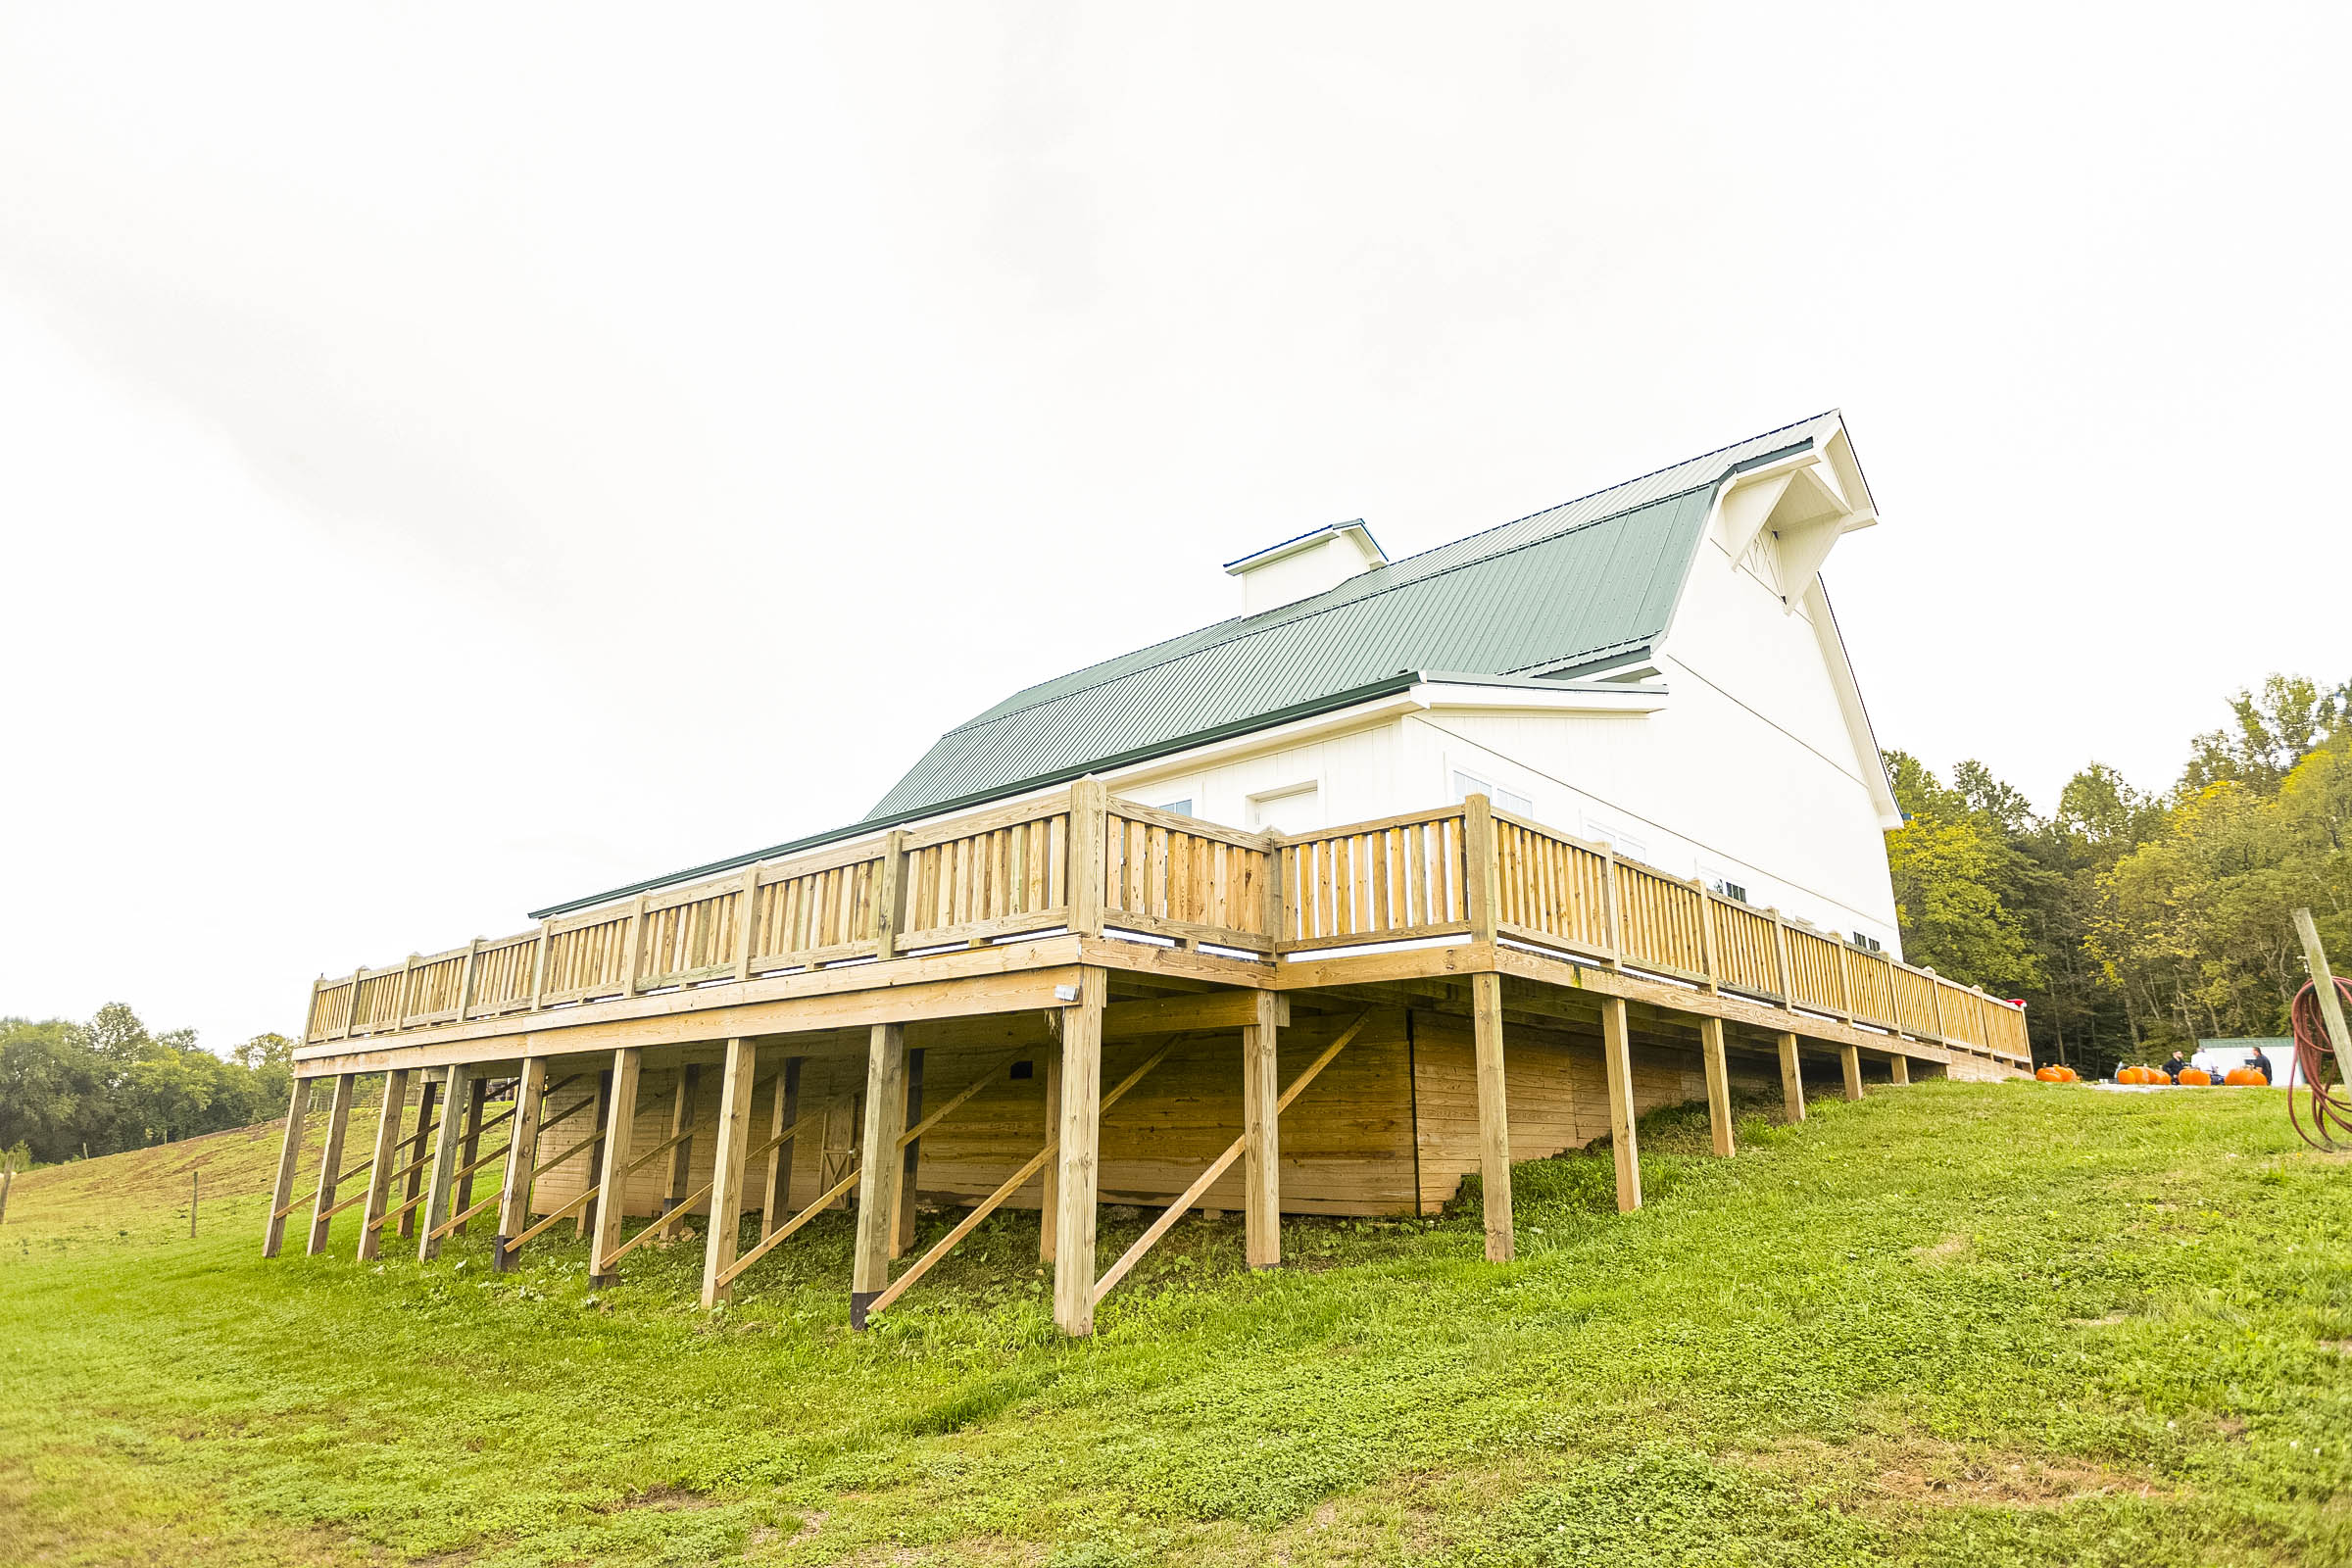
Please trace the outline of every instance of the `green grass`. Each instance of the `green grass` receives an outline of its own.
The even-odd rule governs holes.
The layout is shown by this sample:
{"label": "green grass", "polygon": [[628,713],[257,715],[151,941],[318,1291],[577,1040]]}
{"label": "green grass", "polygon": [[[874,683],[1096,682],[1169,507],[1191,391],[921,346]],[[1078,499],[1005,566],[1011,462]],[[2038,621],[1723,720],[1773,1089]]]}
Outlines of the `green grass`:
{"label": "green grass", "polygon": [[[701,1243],[631,1254],[623,1286],[591,1294],[577,1244],[540,1250],[519,1275],[490,1277],[479,1231],[432,1264],[353,1265],[348,1215],[328,1258],[260,1260],[257,1231],[275,1135],[268,1128],[20,1177],[0,1246],[0,1562],[627,1564],[898,1562],[1411,1564],[1853,1563],[2275,1564],[2352,1560],[2352,1165],[2302,1152],[2274,1094],[2241,1090],[2123,1096],[2062,1086],[1932,1084],[1816,1107],[1799,1129],[1744,1118],[1740,1158],[1712,1161],[1688,1110],[1645,1122],[1647,1210],[1613,1214],[1604,1153],[1520,1167],[1518,1263],[1480,1262],[1475,1200],[1439,1222],[1293,1222],[1285,1270],[1242,1273],[1237,1222],[1187,1221],[1103,1309],[1092,1343],[1053,1334],[1030,1216],[1001,1215],[871,1333],[846,1330],[848,1217],[830,1216],[748,1278],[745,1298],[713,1317],[693,1305]],[[200,1240],[186,1238],[187,1168],[208,1172]],[[1104,1258],[1143,1224],[1113,1211]]]}

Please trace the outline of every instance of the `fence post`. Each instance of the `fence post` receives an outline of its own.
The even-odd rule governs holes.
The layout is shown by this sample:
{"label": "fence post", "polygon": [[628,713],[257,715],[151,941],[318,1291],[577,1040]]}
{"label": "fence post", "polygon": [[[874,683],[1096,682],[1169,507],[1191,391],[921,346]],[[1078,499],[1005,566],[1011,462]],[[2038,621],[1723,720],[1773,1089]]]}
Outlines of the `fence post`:
{"label": "fence post", "polygon": [[642,957],[643,925],[650,895],[640,893],[632,903],[624,934],[625,955],[622,997],[634,997],[637,993]]}
{"label": "fence post", "polygon": [[1789,1010],[1794,1010],[1796,1000],[1793,995],[1791,969],[1788,948],[1788,936],[1786,923],[1775,909],[1769,912],[1773,927],[1777,976],[1783,1006]]}
{"label": "fence post", "polygon": [[529,1010],[535,1012],[542,1009],[544,990],[552,940],[552,919],[543,920],[534,955],[532,988]]}
{"label": "fence post", "polygon": [[485,940],[478,936],[470,942],[462,969],[456,1004],[455,1022],[465,1022],[470,1003],[479,955]]}
{"label": "fence post", "polygon": [[756,862],[746,867],[738,906],[735,963],[735,978],[739,981],[749,978],[756,946],[755,918],[757,910],[760,865]]}
{"label": "fence post", "polygon": [[1703,990],[1710,994],[1720,994],[1716,933],[1713,909],[1713,898],[1701,879],[1693,878],[1692,884],[1699,897],[1702,965],[1705,975]]}
{"label": "fence post", "polygon": [[1839,1016],[1849,1024],[1853,1021],[1853,1013],[1846,941],[1841,937],[1835,942],[1837,975],[1838,984]]}
{"label": "fence post", "polygon": [[1464,883],[1466,913],[1472,940],[1491,943],[1496,940],[1498,932],[1497,905],[1499,888],[1498,846],[1490,797],[1482,793],[1472,793],[1464,800]]}
{"label": "fence post", "polygon": [[892,829],[884,836],[882,858],[877,872],[875,931],[877,959],[889,959],[898,956],[898,944],[905,927],[906,861],[907,857],[905,829]]}
{"label": "fence post", "polygon": [[1261,835],[1266,860],[1263,916],[1270,959],[1278,959],[1288,939],[1287,922],[1287,872],[1283,835],[1279,831],[1270,829]]}
{"label": "fence post", "polygon": [[1070,795],[1069,868],[1070,929],[1081,936],[1101,936],[1103,922],[1103,883],[1107,822],[1107,789],[1102,780],[1087,776],[1072,785]]}

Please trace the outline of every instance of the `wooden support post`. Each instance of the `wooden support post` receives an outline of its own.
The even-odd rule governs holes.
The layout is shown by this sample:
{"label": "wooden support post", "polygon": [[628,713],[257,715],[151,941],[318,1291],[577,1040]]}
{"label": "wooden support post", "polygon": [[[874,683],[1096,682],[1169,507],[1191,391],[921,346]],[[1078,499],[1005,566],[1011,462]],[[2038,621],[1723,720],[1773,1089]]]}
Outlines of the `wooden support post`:
{"label": "wooden support post", "polygon": [[1103,921],[1105,859],[1107,825],[1107,792],[1102,780],[1087,776],[1072,784],[1068,841],[1068,890],[1070,902],[1070,931],[1083,936],[1101,936]]}
{"label": "wooden support post", "polygon": [[1844,1098],[1849,1101],[1860,1101],[1864,1096],[1859,1050],[1858,1046],[1847,1044],[1840,1047],[1840,1056],[1843,1078]]}
{"label": "wooden support post", "polygon": [[[1055,1261],[1058,1215],[1058,1161],[1048,1160],[1041,1171],[1041,1224],[1039,1256],[1041,1262],[1050,1264]],[[1061,1061],[1057,1037],[1054,1046],[1047,1053],[1044,1064],[1044,1135],[1048,1145],[1056,1145],[1059,1137]],[[1048,1014],[1058,1023],[1059,1014]]]}
{"label": "wooden support post", "polygon": [[750,1126],[750,1102],[755,1090],[757,1052],[751,1040],[736,1038],[727,1041],[717,1125],[714,1132],[710,1214],[701,1302],[707,1311],[731,1295],[731,1287],[721,1280],[736,1259]]}
{"label": "wooden support post", "polygon": [[1891,1081],[1897,1085],[1908,1085],[1910,1081],[1908,1056],[1898,1051],[1890,1056]]}
{"label": "wooden support post", "polygon": [[603,1288],[616,1284],[618,1277],[606,1262],[618,1247],[625,1210],[624,1173],[629,1167],[629,1152],[642,1062],[642,1048],[622,1047],[615,1050],[612,1073],[611,1099],[599,1181],[599,1200],[591,1243],[590,1278],[592,1287]]}
{"label": "wooden support post", "polygon": [[898,942],[905,927],[906,852],[905,846],[906,835],[903,829],[893,829],[884,836],[881,859],[877,867],[874,895],[876,957],[884,961],[898,956]]}
{"label": "wooden support post", "polygon": [[356,1074],[344,1073],[336,1076],[324,1138],[317,1198],[311,1229],[306,1248],[306,1255],[317,1255],[324,1250],[335,1200],[344,1145],[356,1083]]}
{"label": "wooden support post", "polygon": [[467,1141],[464,1133],[464,1116],[459,1107],[472,1100],[471,1068],[465,1064],[451,1064],[442,1097],[443,1111],[435,1140],[417,1256],[421,1262],[437,1257],[441,1244],[440,1230],[451,1214],[461,1149]]}
{"label": "wooden support post", "polygon": [[1630,1053],[1631,1044],[1627,1005],[1624,1000],[1614,996],[1601,998],[1605,1067],[1612,1130],[1617,1204],[1621,1212],[1630,1212],[1642,1206],[1642,1192]]}
{"label": "wooden support post", "polygon": [[1512,1188],[1500,978],[1496,972],[1482,972],[1471,975],[1476,1089],[1479,1124],[1486,1258],[1495,1262],[1510,1261],[1515,1251]]}
{"label": "wooden support post", "polygon": [[1063,1333],[1076,1337],[1091,1335],[1093,1325],[1102,1084],[1101,1077],[1102,1012],[1107,1001],[1107,972],[1090,966],[1082,970],[1077,1004],[1062,1009],[1059,1127],[1056,1152],[1057,1175],[1054,1284],[1054,1320]]}
{"label": "wooden support post", "polygon": [[515,1250],[513,1240],[529,1227],[529,1201],[538,1150],[541,1121],[541,1107],[546,1076],[546,1058],[535,1056],[524,1059],[515,1089],[515,1099],[497,1227],[493,1242],[493,1270],[507,1272],[514,1266]]}
{"label": "wooden support post", "polygon": [[1481,792],[1467,795],[1463,808],[1463,883],[1465,915],[1473,941],[1493,942],[1496,937],[1499,914],[1499,865],[1496,836],[1490,798]]}
{"label": "wooden support post", "polygon": [[863,1329],[868,1304],[889,1283],[889,1265],[896,1215],[896,1198],[904,1166],[897,1156],[900,1136],[904,1132],[908,1065],[904,1024],[875,1024],[870,1030],[857,1231],[851,1300],[852,1328]]}
{"label": "wooden support post", "polygon": [[1713,1017],[1702,1017],[1699,1022],[1713,1153],[1728,1158],[1736,1152],[1723,1020]]}
{"label": "wooden support post", "polygon": [[[904,1151],[900,1185],[896,1196],[890,1253],[894,1261],[910,1250],[914,1242],[920,1139],[908,1141]],[[923,1094],[924,1051],[911,1048],[907,1054],[907,1071],[906,1126],[912,1127],[920,1121]]]}
{"label": "wooden support post", "polygon": [[2311,911],[2307,908],[2298,908],[2291,916],[2305,953],[2308,974],[2335,1058],[2342,1083],[2347,1090],[2352,1090],[2352,1027],[2348,1027],[2333,976]]}
{"label": "wooden support post", "polygon": [[[491,1081],[486,1073],[471,1073],[469,1077],[469,1090],[464,1142],[460,1156],[461,1174],[455,1200],[456,1209],[461,1215],[473,1207],[474,1168],[479,1158],[479,1143]],[[452,1235],[464,1235],[467,1223],[462,1219],[451,1230]]]}
{"label": "wooden support post", "polygon": [[769,1162],[762,1194],[760,1232],[762,1240],[793,1213],[790,1201],[791,1178],[797,1140],[789,1132],[797,1124],[799,1093],[803,1057],[789,1057],[774,1085],[771,1105],[770,1138],[776,1141],[769,1154]]}
{"label": "wooden support post", "polygon": [[[191,1169],[190,1240],[195,1240],[197,1236],[197,1213],[200,1191],[201,1169]],[[0,1184],[13,1179],[13,1170],[9,1177],[0,1177]],[[0,1214],[4,1214],[4,1207],[0,1207]]]}
{"label": "wooden support post", "polygon": [[1791,1032],[1784,1032],[1777,1036],[1783,1098],[1783,1120],[1785,1124],[1798,1124],[1805,1120],[1805,1100],[1799,1056],[1797,1036]]}
{"label": "wooden support post", "polygon": [[[819,1169],[821,1191],[829,1191],[857,1168],[860,1094],[854,1092],[840,1092],[829,1098],[823,1118]],[[845,1196],[836,1195],[829,1206],[840,1209],[852,1206]]]}
{"label": "wooden support post", "polygon": [[377,1257],[379,1250],[379,1229],[389,1206],[394,1172],[399,1166],[400,1134],[412,1070],[400,1067],[386,1072],[382,1105],[356,1258],[365,1262]]}
{"label": "wooden support post", "polygon": [[661,1207],[665,1242],[683,1232],[685,1217],[679,1201],[689,1187],[693,1143],[692,1131],[697,1113],[700,1065],[690,1064],[682,1066],[675,1089],[669,1136],[677,1141],[671,1151]]}
{"label": "wooden support post", "polygon": [[9,1192],[13,1189],[14,1169],[13,1158],[6,1160],[0,1160],[0,1223],[4,1223]]}
{"label": "wooden support post", "polygon": [[1257,1005],[1256,1021],[1242,1028],[1246,1265],[1253,1269],[1277,1266],[1281,1259],[1278,1033],[1281,994],[1262,989],[1253,995]]}
{"label": "wooden support post", "polygon": [[[428,1134],[435,1125],[434,1112],[443,1096],[441,1082],[427,1078],[419,1087],[417,1110],[412,1137],[407,1143],[407,1156],[398,1163],[411,1164],[422,1157]],[[415,1237],[416,1228],[417,1198],[423,1190],[426,1171],[422,1164],[409,1170],[404,1197],[408,1201],[398,1221],[398,1233],[404,1239]]]}
{"label": "wooden support post", "polygon": [[293,1187],[305,1135],[311,1079],[295,1079],[293,1083],[280,1154],[266,1221],[263,1256],[275,1257],[281,1250],[287,1212],[293,1200]]}

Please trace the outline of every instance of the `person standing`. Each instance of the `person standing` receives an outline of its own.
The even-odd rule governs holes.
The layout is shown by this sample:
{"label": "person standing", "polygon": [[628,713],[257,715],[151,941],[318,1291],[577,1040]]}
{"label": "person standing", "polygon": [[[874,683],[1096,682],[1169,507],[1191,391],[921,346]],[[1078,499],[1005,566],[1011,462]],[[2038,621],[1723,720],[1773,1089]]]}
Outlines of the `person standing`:
{"label": "person standing", "polygon": [[2272,1061],[2258,1045],[2246,1059],[2245,1065],[2263,1074],[2266,1083],[2276,1082]]}

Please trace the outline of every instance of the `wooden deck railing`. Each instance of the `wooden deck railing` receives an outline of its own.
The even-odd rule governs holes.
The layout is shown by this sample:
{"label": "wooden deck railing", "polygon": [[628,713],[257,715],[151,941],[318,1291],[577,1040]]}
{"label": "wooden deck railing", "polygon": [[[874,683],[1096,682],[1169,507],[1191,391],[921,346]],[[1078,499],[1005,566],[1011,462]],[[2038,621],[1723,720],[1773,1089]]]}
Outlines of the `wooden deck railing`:
{"label": "wooden deck railing", "polygon": [[546,921],[537,929],[315,984],[304,1038],[319,1044],[848,962],[905,956],[1052,931],[1147,933],[1181,945],[1272,956],[1480,935],[1751,998],[2020,1063],[2029,1060],[2024,1014],[2015,1006],[1542,825],[1493,810],[1487,799],[1303,834],[1249,833],[1113,799],[1092,779],[1054,795],[788,860],[754,864],[717,878]]}

